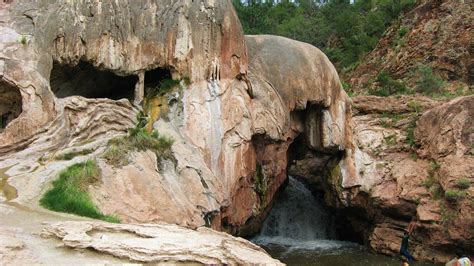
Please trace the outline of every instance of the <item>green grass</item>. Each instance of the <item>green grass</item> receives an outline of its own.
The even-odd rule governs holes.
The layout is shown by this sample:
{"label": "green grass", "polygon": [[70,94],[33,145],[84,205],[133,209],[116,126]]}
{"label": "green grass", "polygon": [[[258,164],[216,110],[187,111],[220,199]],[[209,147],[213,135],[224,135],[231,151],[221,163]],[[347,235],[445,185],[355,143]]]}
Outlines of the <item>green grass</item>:
{"label": "green grass", "polygon": [[382,127],[387,128],[393,128],[400,120],[404,118],[404,116],[400,114],[394,114],[384,113],[379,117],[383,119],[381,119],[381,123]]}
{"label": "green grass", "polygon": [[430,97],[435,98],[441,98],[452,99],[465,95],[465,93],[462,87],[461,87],[456,90],[457,91],[451,92],[444,91],[440,92],[434,92],[430,94]]}
{"label": "green grass", "polygon": [[74,151],[66,153],[60,155],[55,157],[56,160],[70,160],[77,156],[81,156],[89,154],[93,152],[95,150],[90,149],[87,149],[79,151]]}
{"label": "green grass", "polygon": [[86,162],[73,165],[61,172],[57,180],[53,181],[53,188],[46,192],[40,201],[41,206],[54,211],[69,213],[116,223],[120,223],[120,221],[117,217],[103,214],[96,207],[87,191],[88,185],[95,182],[100,177],[100,172],[95,162],[91,161],[86,161]]}
{"label": "green grass", "polygon": [[471,183],[469,179],[467,178],[461,178],[456,181],[456,186],[461,189],[468,189],[470,187],[470,183]]}
{"label": "green grass", "polygon": [[146,118],[139,117],[137,126],[129,130],[128,136],[115,138],[109,141],[109,146],[103,156],[109,164],[119,167],[126,165],[129,163],[128,155],[130,151],[144,151],[149,150],[154,151],[158,158],[170,159],[173,160],[174,158],[171,151],[171,147],[174,142],[172,138],[160,135],[158,132],[154,131],[152,133],[148,133],[144,127],[146,124]]}

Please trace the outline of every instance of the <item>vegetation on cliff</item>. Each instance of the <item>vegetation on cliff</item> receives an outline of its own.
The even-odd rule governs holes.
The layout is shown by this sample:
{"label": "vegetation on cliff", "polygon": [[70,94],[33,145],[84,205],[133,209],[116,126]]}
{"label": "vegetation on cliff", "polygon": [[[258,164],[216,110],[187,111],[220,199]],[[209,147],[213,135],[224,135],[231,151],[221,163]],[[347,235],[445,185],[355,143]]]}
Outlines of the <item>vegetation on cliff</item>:
{"label": "vegetation on cliff", "polygon": [[87,187],[98,180],[100,173],[98,166],[95,162],[90,160],[83,163],[75,164],[62,171],[59,175],[59,179],[53,181],[53,188],[46,192],[40,201],[41,206],[54,211],[70,213],[116,223],[120,223],[120,221],[117,217],[103,214],[96,207],[87,191]]}
{"label": "vegetation on cliff", "polygon": [[354,67],[364,54],[372,50],[376,45],[384,32],[401,14],[414,6],[416,0],[382,1],[384,0],[357,1],[351,5],[349,0],[332,0],[323,5],[311,0],[298,0],[293,3],[286,1],[276,4],[271,1],[251,1],[247,4],[243,4],[239,1],[233,1],[246,34],[270,34],[282,36],[309,43],[323,50],[334,63],[341,69]]}
{"label": "vegetation on cliff", "polygon": [[172,138],[160,135],[157,131],[153,130],[150,134],[146,129],[148,119],[142,113],[137,116],[138,121],[135,128],[130,129],[127,136],[114,138],[109,141],[109,146],[103,157],[111,164],[118,167],[129,164],[128,155],[130,151],[142,151],[151,150],[156,154],[158,158],[173,159],[173,156],[171,151],[171,147],[174,141]]}

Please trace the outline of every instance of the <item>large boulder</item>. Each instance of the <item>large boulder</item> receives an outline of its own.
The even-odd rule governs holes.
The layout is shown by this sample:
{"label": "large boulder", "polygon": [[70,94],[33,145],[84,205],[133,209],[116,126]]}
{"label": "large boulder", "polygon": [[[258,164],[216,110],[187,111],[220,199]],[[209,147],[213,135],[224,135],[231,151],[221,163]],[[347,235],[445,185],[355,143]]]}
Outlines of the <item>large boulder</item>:
{"label": "large boulder", "polygon": [[57,238],[67,247],[78,249],[91,249],[123,259],[127,259],[131,261],[147,263],[166,262],[212,264],[225,264],[229,265],[242,264],[277,265],[285,265],[276,260],[271,258],[263,249],[252,243],[241,238],[236,238],[224,233],[217,232],[207,228],[201,228],[197,230],[186,229],[175,225],[119,225],[97,222],[59,222],[49,224],[42,230],[42,237]]}

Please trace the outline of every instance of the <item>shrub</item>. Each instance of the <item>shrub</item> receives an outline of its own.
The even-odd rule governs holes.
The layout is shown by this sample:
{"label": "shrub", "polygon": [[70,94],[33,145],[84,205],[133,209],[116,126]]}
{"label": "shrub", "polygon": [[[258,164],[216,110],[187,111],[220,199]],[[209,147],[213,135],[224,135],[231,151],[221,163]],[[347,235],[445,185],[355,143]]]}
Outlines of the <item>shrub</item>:
{"label": "shrub", "polygon": [[417,114],[422,111],[422,107],[419,102],[412,100],[411,101],[407,103],[407,107],[411,109],[411,110]]}
{"label": "shrub", "polygon": [[40,201],[41,206],[54,211],[65,212],[107,221],[118,223],[121,221],[116,217],[102,214],[95,206],[87,191],[87,186],[96,181],[99,177],[100,172],[95,162],[91,161],[86,161],[85,163],[81,163],[70,166],[59,174],[59,179],[53,181],[53,188],[46,192]]}
{"label": "shrub", "polygon": [[462,178],[456,181],[456,186],[461,189],[468,189],[470,187],[470,183],[471,183],[469,179],[467,178]]}
{"label": "shrub", "polygon": [[438,183],[434,183],[430,188],[429,190],[432,197],[436,200],[440,199],[442,196],[443,191],[441,185]]}
{"label": "shrub", "polygon": [[453,203],[457,202],[458,201],[466,195],[462,192],[458,190],[450,189],[445,192],[445,199],[450,202]]}
{"label": "shrub", "polygon": [[404,42],[403,38],[408,32],[409,31],[408,28],[401,26],[403,27],[400,27],[394,39],[393,45],[394,44],[396,46],[404,46],[405,44],[405,40]]}
{"label": "shrub", "polygon": [[147,92],[146,94],[147,98],[151,98],[157,96],[162,96],[171,91],[177,86],[178,86],[180,82],[178,80],[174,80],[170,78],[166,78],[168,79],[164,79],[159,82],[158,86],[154,87],[147,88]]}
{"label": "shrub", "polygon": [[406,27],[403,26],[399,28],[398,32],[398,36],[403,37],[408,33],[409,29]]}
{"label": "shrub", "polygon": [[428,178],[423,181],[422,184],[425,188],[430,189],[436,182],[433,176],[431,175],[429,175]]}
{"label": "shrub", "polygon": [[421,93],[427,94],[431,94],[439,92],[444,83],[443,79],[440,77],[434,74],[432,68],[428,66],[423,65],[419,65],[417,70],[418,74],[418,78],[416,86],[416,90]]}
{"label": "shrub", "polygon": [[26,36],[24,35],[23,35],[18,39],[18,43],[19,42],[24,45],[27,44],[28,40]]}
{"label": "shrub", "polygon": [[411,147],[415,147],[416,145],[414,133],[414,128],[415,130],[416,126],[417,117],[415,116],[410,122],[407,127],[406,132],[407,136],[406,137],[406,143]]}
{"label": "shrub", "polygon": [[405,86],[400,82],[395,80],[389,76],[389,74],[384,71],[381,71],[377,76],[375,81],[379,83],[379,87],[376,89],[369,90],[369,93],[373,95],[381,96],[385,97],[390,95],[403,93],[407,90]]}

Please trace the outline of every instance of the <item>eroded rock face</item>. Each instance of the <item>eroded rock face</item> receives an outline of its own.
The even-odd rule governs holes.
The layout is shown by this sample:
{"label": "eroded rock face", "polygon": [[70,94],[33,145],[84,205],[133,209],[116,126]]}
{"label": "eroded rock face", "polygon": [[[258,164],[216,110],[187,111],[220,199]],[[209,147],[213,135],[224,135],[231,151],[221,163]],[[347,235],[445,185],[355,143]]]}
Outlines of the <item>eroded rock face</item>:
{"label": "eroded rock face", "polygon": [[[371,248],[377,252],[388,254],[397,254],[400,247],[403,230],[412,219],[418,223],[412,235],[411,250],[415,258],[436,261],[448,261],[453,255],[453,251],[469,254],[473,251],[472,230],[474,222],[471,214],[473,210],[474,180],[473,172],[474,158],[472,151],[474,132],[472,114],[474,103],[474,96],[462,97],[446,103],[440,101],[436,104],[430,103],[423,97],[414,97],[409,100],[418,104],[410,111],[402,111],[407,107],[405,102],[388,97],[378,110],[376,105],[364,105],[375,98],[359,96],[354,99],[357,114],[354,118],[354,135],[357,146],[352,156],[354,164],[350,165],[343,160],[333,173],[328,190],[337,197],[326,197],[328,203],[343,211],[343,215],[349,218],[352,225]],[[347,167],[355,167],[357,175],[353,185],[344,187],[345,171]],[[454,199],[447,194],[454,191],[459,198]],[[467,187],[459,185],[461,179],[467,182]],[[399,110],[388,115],[386,110]],[[343,187],[337,184],[342,181]]]}
{"label": "eroded rock face", "polygon": [[[62,1],[45,1],[3,3],[0,46],[0,78],[20,92],[23,107],[21,115],[9,123],[0,137],[1,168],[8,167],[9,182],[19,189],[17,201],[34,205],[60,171],[70,165],[89,159],[97,160],[102,173],[102,180],[88,188],[101,211],[107,214],[117,213],[125,222],[167,222],[192,227],[208,226],[240,235],[249,235],[257,230],[275,194],[286,178],[289,146],[299,136],[311,151],[326,153],[332,160],[337,161],[346,148],[351,146],[349,125],[350,113],[349,100],[342,89],[335,69],[323,53],[310,45],[275,36],[244,36],[230,1],[187,1],[149,0],[114,3]],[[131,163],[122,167],[110,165],[102,158],[109,138],[123,134],[134,125],[134,117],[141,108],[143,93],[149,79],[172,78],[180,82],[181,88],[162,95],[158,102],[164,106],[150,112],[157,116],[153,126],[159,133],[173,138],[173,161],[162,160],[149,152],[131,152],[128,156]],[[70,161],[60,159],[64,153],[86,151],[85,155],[77,156]],[[247,48],[252,60],[248,63]]]}
{"label": "eroded rock face", "polygon": [[6,150],[3,146],[13,144],[22,145],[34,136],[48,122],[56,117],[58,110],[58,102],[53,95],[50,88],[50,75],[53,61],[59,64],[77,65],[81,62],[86,62],[98,69],[105,70],[122,76],[129,75],[142,75],[147,70],[161,67],[171,69],[175,78],[187,78],[191,81],[201,81],[210,78],[231,79],[238,75],[246,73],[247,61],[246,50],[240,24],[230,1],[151,1],[147,0],[115,3],[96,1],[89,3],[44,0],[36,2],[11,1],[2,4],[0,30],[0,77],[3,82],[18,89],[22,95],[23,113],[19,118],[9,123],[9,127],[0,136],[0,150]]}
{"label": "eroded rock face", "polygon": [[173,225],[118,225],[96,222],[59,222],[50,224],[43,229],[42,236],[47,237],[59,238],[66,247],[81,249],[91,249],[117,257],[137,262],[149,263],[166,261],[173,262],[212,264],[225,264],[230,265],[239,264],[285,265],[276,260],[271,258],[263,249],[252,243],[241,238],[236,238],[224,233],[220,233],[206,228],[201,228],[197,230],[192,230]]}

